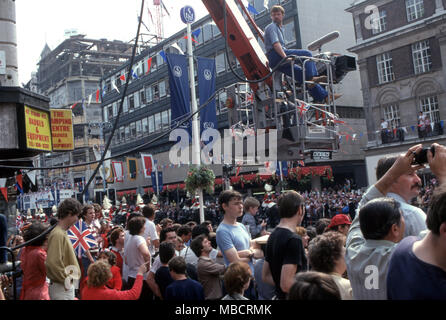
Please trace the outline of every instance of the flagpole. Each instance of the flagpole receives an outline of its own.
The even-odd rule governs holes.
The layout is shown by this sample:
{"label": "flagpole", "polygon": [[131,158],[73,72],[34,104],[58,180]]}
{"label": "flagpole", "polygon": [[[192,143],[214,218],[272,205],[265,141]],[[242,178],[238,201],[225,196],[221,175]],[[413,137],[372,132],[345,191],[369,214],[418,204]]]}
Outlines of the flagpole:
{"label": "flagpole", "polygon": [[[199,126],[197,108],[196,94],[195,87],[194,64],[193,50],[192,43],[192,38],[191,23],[187,23],[187,50],[189,61],[189,77],[191,93],[191,112],[194,113],[192,125],[193,146],[192,163],[198,167],[201,165],[201,161],[200,156],[201,155],[200,148]],[[198,192],[200,207],[200,223],[204,222],[203,194],[203,190],[199,188]]]}

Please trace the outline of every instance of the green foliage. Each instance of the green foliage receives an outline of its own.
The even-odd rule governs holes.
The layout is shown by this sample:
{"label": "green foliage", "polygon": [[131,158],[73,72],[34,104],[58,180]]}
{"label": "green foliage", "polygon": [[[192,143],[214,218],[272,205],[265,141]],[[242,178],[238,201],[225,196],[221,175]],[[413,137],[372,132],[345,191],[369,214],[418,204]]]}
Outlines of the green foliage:
{"label": "green foliage", "polygon": [[210,169],[204,166],[197,168],[195,167],[189,170],[187,177],[185,181],[186,189],[190,194],[194,194],[197,190],[202,189],[212,195],[215,181],[215,176],[214,172]]}

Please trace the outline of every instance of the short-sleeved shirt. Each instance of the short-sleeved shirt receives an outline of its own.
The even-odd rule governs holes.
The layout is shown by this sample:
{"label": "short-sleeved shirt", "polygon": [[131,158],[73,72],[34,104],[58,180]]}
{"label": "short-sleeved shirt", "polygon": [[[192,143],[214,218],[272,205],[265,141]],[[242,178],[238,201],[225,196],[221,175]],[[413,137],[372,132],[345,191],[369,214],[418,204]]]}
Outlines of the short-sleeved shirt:
{"label": "short-sleeved shirt", "polygon": [[[126,244],[124,250],[128,268],[128,277],[136,278],[137,272],[140,266],[145,263],[144,257],[139,250],[138,247],[146,242],[143,236],[137,235],[130,235],[129,234],[130,238]],[[146,279],[147,275],[146,273],[143,278]]]}
{"label": "short-sleeved shirt", "polygon": [[427,263],[419,259],[413,252],[413,245],[419,238],[414,236],[410,236],[403,239],[396,248],[390,260],[387,278],[387,296],[389,300],[446,300],[446,272],[438,267]]}
{"label": "short-sleeved shirt", "polygon": [[[160,239],[159,238],[158,235],[156,231],[156,227],[153,221],[150,221],[150,220],[146,218],[144,234],[143,236],[146,240],[149,236],[151,239],[151,241]],[[155,254],[155,248],[153,244],[151,243],[149,247],[148,246],[149,251],[152,256]]]}
{"label": "short-sleeved shirt", "polygon": [[[230,263],[226,256],[225,251],[234,247],[236,251],[250,250],[250,235],[244,225],[238,222],[236,225],[229,225],[222,222],[217,229],[216,234],[216,238],[217,244],[219,248],[222,253],[226,267],[230,264]],[[252,261],[249,264],[251,268],[252,272],[254,272]]]}
{"label": "short-sleeved shirt", "polygon": [[156,272],[155,277],[155,281],[157,284],[160,290],[163,299],[165,299],[165,292],[167,287],[174,281],[171,276],[170,273],[169,268],[166,266],[160,266]]}
{"label": "short-sleeved shirt", "polygon": [[275,44],[273,43],[279,42],[284,50],[287,48],[285,48],[284,35],[283,27],[284,26],[280,27],[278,25],[273,22],[272,23],[268,25],[265,29],[264,34],[264,40],[265,48],[267,53],[274,49],[273,45]]}
{"label": "short-sleeved shirt", "polygon": [[279,299],[285,299],[286,297],[285,293],[281,290],[280,285],[282,266],[288,264],[297,265],[297,272],[303,271],[307,271],[307,261],[301,237],[297,234],[288,229],[277,227],[270,236],[267,243],[265,262],[266,260],[269,264],[272,276],[272,277],[276,285],[276,294]]}

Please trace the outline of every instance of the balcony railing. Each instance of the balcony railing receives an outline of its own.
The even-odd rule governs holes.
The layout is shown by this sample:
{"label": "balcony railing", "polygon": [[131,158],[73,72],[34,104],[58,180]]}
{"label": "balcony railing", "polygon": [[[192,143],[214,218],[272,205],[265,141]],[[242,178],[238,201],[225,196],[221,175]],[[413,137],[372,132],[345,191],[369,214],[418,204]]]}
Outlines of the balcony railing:
{"label": "balcony railing", "polygon": [[444,122],[442,121],[436,123],[432,126],[428,126],[423,130],[418,126],[413,126],[390,129],[388,129],[377,131],[370,138],[369,147],[371,147],[396,143],[400,143],[406,141],[414,141],[414,142],[444,135]]}

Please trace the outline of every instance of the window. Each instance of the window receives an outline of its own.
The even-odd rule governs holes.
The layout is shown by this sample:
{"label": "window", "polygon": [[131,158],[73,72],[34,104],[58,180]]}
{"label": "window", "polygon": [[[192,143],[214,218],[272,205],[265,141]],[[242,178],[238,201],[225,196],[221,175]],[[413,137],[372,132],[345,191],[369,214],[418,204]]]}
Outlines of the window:
{"label": "window", "polygon": [[154,121],[154,117],[153,115],[148,117],[148,128],[149,134],[153,133],[155,130]]}
{"label": "window", "polygon": [[389,129],[398,128],[401,126],[399,108],[399,106],[395,104],[396,105],[391,105],[384,107],[384,119],[388,122],[389,126]]}
{"label": "window", "polygon": [[134,111],[135,107],[135,103],[133,94],[132,94],[128,96],[129,111],[132,112]]}
{"label": "window", "polygon": [[117,116],[118,112],[118,107],[117,103],[113,103],[113,114],[112,112],[113,117]]}
{"label": "window", "polygon": [[147,103],[153,102],[152,101],[152,87],[150,86],[146,88],[145,91],[146,99]]}
{"label": "window", "polygon": [[203,38],[204,42],[206,42],[212,39],[213,35],[212,34],[212,26],[209,22],[204,25],[202,30],[203,34]]}
{"label": "window", "polygon": [[285,45],[292,44],[294,44],[296,41],[296,36],[294,24],[294,20],[292,20],[290,21],[285,23],[284,26],[284,37]]}
{"label": "window", "polygon": [[105,87],[107,93],[108,92],[111,90],[111,79],[107,79],[105,83]]}
{"label": "window", "polygon": [[134,122],[130,124],[130,133],[132,138],[136,136],[136,123]]}
{"label": "window", "polygon": [[160,113],[156,113],[154,116],[155,122],[155,131],[160,131],[162,126],[161,119],[161,115]]}
{"label": "window", "polygon": [[431,96],[427,97],[420,98],[420,102],[421,110],[425,116],[430,118],[431,123],[436,123],[440,122],[440,115],[439,110],[438,97],[436,96]]}
{"label": "window", "polygon": [[421,18],[424,14],[424,4],[423,0],[406,0],[406,4],[407,18],[408,22]]}
{"label": "window", "polygon": [[223,112],[227,111],[227,108],[225,104],[226,104],[227,94],[225,91],[223,91],[219,93],[218,97],[219,103],[218,108],[220,112],[220,114],[225,113]]}
{"label": "window", "polygon": [[415,74],[418,74],[430,71],[432,66],[431,51],[430,49],[429,40],[423,40],[425,41],[418,42],[414,44],[412,44],[412,49],[414,68]]}
{"label": "window", "polygon": [[142,130],[143,134],[149,133],[148,132],[148,120],[147,118],[143,118],[142,121]]}
{"label": "window", "polygon": [[225,55],[223,52],[216,56],[216,69],[218,75],[226,70],[226,66]]}
{"label": "window", "polygon": [[387,15],[385,10],[381,10],[380,12],[379,10],[379,18],[378,16],[375,23],[375,19],[372,19],[371,23],[371,25],[377,28],[372,28],[372,32],[374,35],[382,32],[386,30],[387,28]]}
{"label": "window", "polygon": [[377,64],[378,74],[379,84],[387,83],[388,82],[395,80],[393,70],[392,58],[390,57],[390,53],[385,53],[377,56]]}
{"label": "window", "polygon": [[120,74],[116,74],[118,75],[115,75],[115,80],[114,80],[116,87],[120,87],[121,85]]}
{"label": "window", "polygon": [[106,120],[110,117],[110,118],[114,116],[114,104],[110,105],[108,107],[107,117],[103,119]]}
{"label": "window", "polygon": [[249,1],[257,11],[259,14],[266,10],[265,4],[266,4],[265,0],[251,0]]}
{"label": "window", "polygon": [[156,56],[156,60],[154,57],[154,59],[152,59],[157,61],[157,66],[159,67],[164,63],[164,59],[163,58],[160,54],[159,52]]}
{"label": "window", "polygon": [[201,31],[198,36],[199,37],[195,37],[195,40],[199,43],[194,42],[192,43],[198,46],[199,45],[203,44],[204,40],[203,35],[203,31],[201,27],[198,28],[192,31],[195,31],[199,29],[201,29]]}
{"label": "window", "polygon": [[120,134],[120,139],[121,141],[125,141],[125,129],[124,127],[120,127],[120,132],[119,130]]}
{"label": "window", "polygon": [[108,119],[108,107],[105,107],[103,110],[103,114],[104,120]]}
{"label": "window", "polygon": [[163,110],[161,119],[162,121],[162,127],[165,128],[169,128],[169,117],[167,109],[166,111],[164,111]]}
{"label": "window", "polygon": [[213,31],[213,34],[214,38],[215,38],[221,34],[220,30],[216,24],[214,23],[216,22],[211,22],[212,27]]}
{"label": "window", "polygon": [[143,121],[140,120],[136,121],[136,134],[137,136],[141,136],[142,132],[142,122]]}
{"label": "window", "polygon": [[147,103],[144,89],[139,92],[139,97],[141,106]]}
{"label": "window", "polygon": [[151,68],[151,72],[155,71],[156,70],[158,65],[157,62],[157,56],[152,56]]}
{"label": "window", "polygon": [[183,38],[179,39],[179,41],[177,42],[179,46],[183,52],[187,52],[187,40]]}
{"label": "window", "polygon": [[135,109],[137,109],[141,107],[140,98],[139,94],[137,93],[139,92],[135,92],[133,96],[134,98]]}
{"label": "window", "polygon": [[164,80],[159,83],[159,96],[161,97],[165,97],[166,95],[166,81]]}
{"label": "window", "polygon": [[127,126],[125,128],[125,138],[126,140],[130,138],[130,128],[131,127]]}
{"label": "window", "polygon": [[128,105],[127,101],[128,97],[125,97],[124,99],[123,108],[123,112],[126,113],[128,112]]}
{"label": "window", "polygon": [[159,88],[159,87],[158,83],[152,85],[152,95],[153,101],[158,101],[160,97]]}

